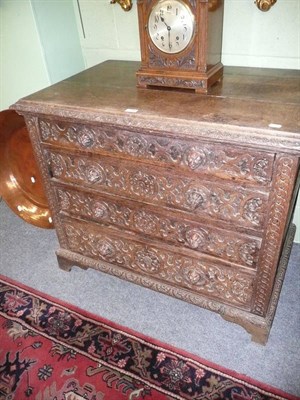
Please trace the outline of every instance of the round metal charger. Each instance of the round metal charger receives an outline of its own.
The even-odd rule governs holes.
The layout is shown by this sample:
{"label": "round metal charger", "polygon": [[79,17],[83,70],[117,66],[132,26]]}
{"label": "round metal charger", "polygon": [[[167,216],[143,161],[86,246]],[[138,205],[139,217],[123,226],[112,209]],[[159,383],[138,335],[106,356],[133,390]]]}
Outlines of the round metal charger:
{"label": "round metal charger", "polygon": [[5,110],[0,113],[0,195],[11,209],[20,217],[27,222],[36,226],[43,228],[53,228],[53,225],[49,208],[42,184],[42,180],[33,154],[33,150],[24,118],[12,110]]}

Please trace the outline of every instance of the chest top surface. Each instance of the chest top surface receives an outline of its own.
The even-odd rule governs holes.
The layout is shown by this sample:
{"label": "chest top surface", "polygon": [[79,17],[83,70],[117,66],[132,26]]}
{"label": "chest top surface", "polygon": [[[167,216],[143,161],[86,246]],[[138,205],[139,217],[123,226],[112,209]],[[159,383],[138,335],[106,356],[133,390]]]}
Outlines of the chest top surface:
{"label": "chest top surface", "polygon": [[278,147],[284,151],[300,154],[300,71],[233,67],[225,67],[223,80],[212,87],[207,96],[189,91],[179,91],[136,88],[136,74],[139,67],[139,62],[123,61],[107,61],[18,101],[13,108],[22,113],[38,114],[83,121],[93,123],[104,122],[128,127],[171,132],[175,135],[197,136],[224,142],[233,141],[240,143],[253,145],[257,144],[267,147]]}

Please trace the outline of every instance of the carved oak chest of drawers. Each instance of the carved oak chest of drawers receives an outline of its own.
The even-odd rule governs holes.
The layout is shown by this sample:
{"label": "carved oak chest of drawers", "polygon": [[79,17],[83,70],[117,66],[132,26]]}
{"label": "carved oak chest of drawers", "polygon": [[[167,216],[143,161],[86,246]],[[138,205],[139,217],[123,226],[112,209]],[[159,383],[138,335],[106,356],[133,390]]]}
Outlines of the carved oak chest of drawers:
{"label": "carved oak chest of drawers", "polygon": [[254,340],[263,343],[267,340],[276,308],[295,229],[291,222],[297,193],[300,149],[299,116],[299,74],[294,71],[268,71],[227,67],[223,81],[214,86],[207,96],[192,93],[135,88],[135,73],[139,63],[110,61],[101,64],[18,102],[13,106],[25,118],[42,175],[60,245],[57,254],[60,267],[69,270],[73,265],[95,268],[217,312],[227,319],[240,324],[250,332]]}

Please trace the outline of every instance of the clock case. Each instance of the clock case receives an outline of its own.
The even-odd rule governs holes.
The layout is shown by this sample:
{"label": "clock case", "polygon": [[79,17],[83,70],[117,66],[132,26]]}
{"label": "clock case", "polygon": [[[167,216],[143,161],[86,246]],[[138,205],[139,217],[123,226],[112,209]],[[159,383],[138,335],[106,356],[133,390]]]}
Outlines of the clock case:
{"label": "clock case", "polygon": [[207,93],[209,87],[221,78],[223,74],[223,66],[221,62],[224,0],[180,0],[191,8],[195,18],[195,27],[193,37],[189,45],[181,52],[174,54],[168,54],[161,51],[153,44],[148,32],[148,19],[152,9],[159,0],[137,0],[140,38],[141,56],[141,66],[137,73],[137,86],[143,88],[160,87],[184,89],[191,89],[200,93]]}

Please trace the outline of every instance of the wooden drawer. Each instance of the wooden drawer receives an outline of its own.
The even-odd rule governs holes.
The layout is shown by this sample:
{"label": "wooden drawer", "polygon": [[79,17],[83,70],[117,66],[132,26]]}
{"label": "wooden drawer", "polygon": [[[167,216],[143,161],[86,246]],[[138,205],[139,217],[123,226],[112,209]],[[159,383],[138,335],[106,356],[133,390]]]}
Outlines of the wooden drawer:
{"label": "wooden drawer", "polygon": [[267,185],[271,182],[273,170],[274,154],[236,146],[208,143],[193,139],[174,138],[171,134],[166,132],[163,136],[154,132],[148,133],[142,131],[142,129],[138,132],[106,124],[92,125],[63,121],[53,121],[45,119],[39,119],[39,128],[41,140],[45,143],[70,149],[78,149],[100,154],[113,155],[119,158],[124,158],[162,166],[170,168],[177,168],[186,172],[225,179],[257,183]]}
{"label": "wooden drawer", "polygon": [[226,230],[184,218],[184,215],[172,212],[167,215],[157,208],[140,204],[141,203],[120,199],[115,196],[80,191],[65,185],[55,186],[55,192],[61,212],[76,217],[81,218],[117,228],[121,231],[127,230],[149,238],[210,255],[235,264],[251,268],[256,268],[261,242],[260,238]]}
{"label": "wooden drawer", "polygon": [[208,295],[224,303],[232,304],[241,308],[249,309],[251,302],[255,273],[253,271],[237,269],[209,261],[204,258],[186,256],[174,251],[172,247],[155,245],[150,241],[145,242],[137,240],[128,234],[118,235],[110,229],[95,224],[61,217],[62,223],[68,245],[68,250],[97,260],[101,260],[135,272],[144,276],[148,276],[168,285],[176,291],[176,287],[190,290],[193,294]]}
{"label": "wooden drawer", "polygon": [[238,227],[242,229],[250,228],[262,231],[264,218],[268,203],[268,192],[262,188],[235,184],[227,185],[219,181],[207,181],[194,177],[176,174],[161,168],[155,168],[143,164],[124,161],[108,157],[89,157],[89,155],[64,153],[48,149],[47,157],[50,169],[50,175],[57,181],[73,184],[106,193],[110,193],[161,207],[188,212],[191,218],[200,221],[204,220],[225,221],[234,224],[234,230]]}

